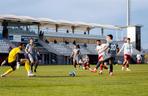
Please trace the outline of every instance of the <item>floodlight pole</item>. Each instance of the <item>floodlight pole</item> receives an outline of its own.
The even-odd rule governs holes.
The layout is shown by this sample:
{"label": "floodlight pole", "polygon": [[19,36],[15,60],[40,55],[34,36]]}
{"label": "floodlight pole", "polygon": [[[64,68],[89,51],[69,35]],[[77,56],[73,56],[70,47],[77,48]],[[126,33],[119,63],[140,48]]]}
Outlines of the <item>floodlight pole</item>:
{"label": "floodlight pole", "polygon": [[127,0],[127,26],[130,26],[131,24],[131,0]]}

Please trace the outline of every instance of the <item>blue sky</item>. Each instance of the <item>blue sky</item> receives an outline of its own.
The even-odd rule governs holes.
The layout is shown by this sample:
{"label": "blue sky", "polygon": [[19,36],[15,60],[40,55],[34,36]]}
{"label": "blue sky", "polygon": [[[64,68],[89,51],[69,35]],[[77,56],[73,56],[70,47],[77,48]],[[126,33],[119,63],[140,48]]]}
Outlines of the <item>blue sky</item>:
{"label": "blue sky", "polygon": [[[90,22],[104,24],[122,25],[122,26],[126,25],[126,0],[1,0],[0,7],[0,13],[1,15],[6,14],[25,15],[31,16],[34,17],[45,17],[58,20],[65,19],[65,20],[76,21]],[[148,12],[147,14],[148,8],[148,0],[131,0],[132,2],[132,11],[131,9],[132,15],[132,24],[140,24],[144,26],[142,29],[142,47],[144,48],[148,48],[148,38],[147,40],[148,32],[147,34],[148,28]],[[121,33],[125,35],[127,33],[125,32]],[[98,34],[96,30],[94,33],[97,34]]]}

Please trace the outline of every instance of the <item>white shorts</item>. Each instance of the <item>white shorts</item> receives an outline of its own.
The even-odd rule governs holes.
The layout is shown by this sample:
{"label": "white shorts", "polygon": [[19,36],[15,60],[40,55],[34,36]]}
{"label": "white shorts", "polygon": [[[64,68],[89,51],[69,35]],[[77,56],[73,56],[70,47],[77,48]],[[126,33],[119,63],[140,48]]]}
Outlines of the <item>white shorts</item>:
{"label": "white shorts", "polygon": [[30,54],[28,54],[28,57],[31,63],[34,63],[34,60],[32,55]]}

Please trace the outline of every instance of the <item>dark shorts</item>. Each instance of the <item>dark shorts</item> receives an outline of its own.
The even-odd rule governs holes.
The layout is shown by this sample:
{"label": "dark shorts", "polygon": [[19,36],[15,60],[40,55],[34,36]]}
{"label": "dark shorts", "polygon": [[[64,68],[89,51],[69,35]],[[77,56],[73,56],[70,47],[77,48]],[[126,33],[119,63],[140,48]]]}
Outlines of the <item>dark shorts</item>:
{"label": "dark shorts", "polygon": [[124,54],[124,60],[128,60],[128,62],[131,58],[131,56],[127,54]]}
{"label": "dark shorts", "polygon": [[[29,60],[31,62],[32,59],[34,61],[32,62],[37,62],[38,60],[37,55],[32,54],[31,53],[29,57],[29,54],[26,53],[25,56],[25,58]],[[30,56],[31,56],[31,57],[30,58]]]}
{"label": "dark shorts", "polygon": [[16,68],[16,64],[17,66],[16,61],[12,61],[14,62],[8,63],[10,65],[13,70],[17,69]]}
{"label": "dark shorts", "polygon": [[112,61],[112,63],[115,63],[115,57],[111,57],[107,59],[103,62],[107,62]]}

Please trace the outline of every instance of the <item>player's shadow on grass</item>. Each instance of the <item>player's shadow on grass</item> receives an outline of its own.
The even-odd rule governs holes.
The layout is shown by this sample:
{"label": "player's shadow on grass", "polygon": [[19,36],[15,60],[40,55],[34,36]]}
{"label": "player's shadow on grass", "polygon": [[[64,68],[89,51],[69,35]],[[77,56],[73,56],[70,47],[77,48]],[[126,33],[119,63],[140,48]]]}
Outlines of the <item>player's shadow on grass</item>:
{"label": "player's shadow on grass", "polygon": [[[36,76],[36,78],[65,78],[65,77],[69,78],[71,76]],[[75,76],[78,77],[80,76]]]}

